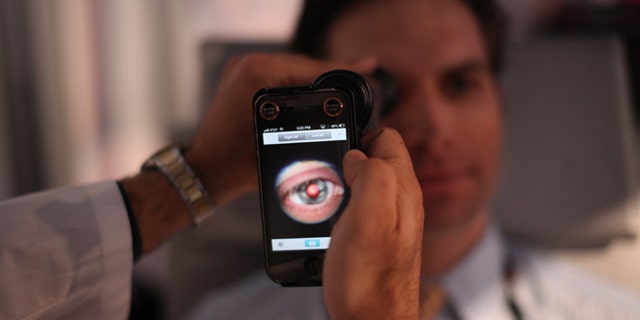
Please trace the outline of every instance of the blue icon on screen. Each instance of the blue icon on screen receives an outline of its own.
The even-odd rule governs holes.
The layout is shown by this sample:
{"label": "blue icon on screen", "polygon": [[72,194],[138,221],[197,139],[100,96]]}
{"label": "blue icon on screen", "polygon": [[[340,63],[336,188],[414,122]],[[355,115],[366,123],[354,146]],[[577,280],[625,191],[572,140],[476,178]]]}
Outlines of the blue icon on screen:
{"label": "blue icon on screen", "polygon": [[305,247],[319,247],[320,245],[320,240],[316,239],[311,239],[313,240],[305,240]]}

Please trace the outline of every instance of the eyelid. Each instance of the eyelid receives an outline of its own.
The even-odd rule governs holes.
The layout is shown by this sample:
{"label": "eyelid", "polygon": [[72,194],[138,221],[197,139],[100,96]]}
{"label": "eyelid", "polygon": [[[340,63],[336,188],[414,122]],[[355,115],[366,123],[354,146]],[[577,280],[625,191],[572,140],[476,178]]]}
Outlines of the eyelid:
{"label": "eyelid", "polygon": [[295,187],[305,182],[315,179],[323,179],[331,182],[335,184],[341,184],[341,182],[336,180],[337,176],[336,176],[332,169],[324,167],[314,169],[300,172],[283,179],[278,186],[278,190],[286,190],[286,194]]}
{"label": "eyelid", "polygon": [[473,61],[468,61],[470,62],[465,62],[442,70],[444,74],[467,73],[483,73],[490,72],[490,68],[484,63]]}

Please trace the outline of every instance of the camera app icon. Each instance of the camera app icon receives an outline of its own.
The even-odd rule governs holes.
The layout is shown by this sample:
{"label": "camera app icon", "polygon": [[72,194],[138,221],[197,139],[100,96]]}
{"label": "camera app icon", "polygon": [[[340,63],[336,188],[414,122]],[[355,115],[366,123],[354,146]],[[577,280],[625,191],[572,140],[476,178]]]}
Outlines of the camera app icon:
{"label": "camera app icon", "polygon": [[308,239],[310,240],[305,240],[305,247],[309,248],[313,248],[320,247],[320,240],[316,239]]}

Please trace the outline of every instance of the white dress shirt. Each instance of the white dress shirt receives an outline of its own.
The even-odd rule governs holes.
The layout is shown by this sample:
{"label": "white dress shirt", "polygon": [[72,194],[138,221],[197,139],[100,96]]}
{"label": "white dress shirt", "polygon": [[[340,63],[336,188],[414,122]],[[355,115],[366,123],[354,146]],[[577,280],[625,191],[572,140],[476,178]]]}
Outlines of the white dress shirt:
{"label": "white dress shirt", "polygon": [[[495,227],[491,225],[474,249],[464,257],[462,261],[446,274],[440,281],[446,290],[448,299],[461,319],[513,320],[514,316],[508,307],[503,286],[503,268],[506,255],[503,240]],[[449,315],[443,314],[440,318],[449,319]]]}
{"label": "white dress shirt", "polygon": [[124,203],[116,183],[112,181],[85,186],[67,187],[28,195],[0,202],[0,319],[127,319],[130,305],[131,275],[133,265],[131,229]]}
{"label": "white dress shirt", "polygon": [[[444,287],[457,315],[464,320],[489,319],[493,320],[516,319],[514,312],[508,306],[507,295],[513,296],[513,301],[525,319],[640,319],[640,295],[603,280],[548,253],[507,246],[496,227],[491,226],[477,245],[462,261],[439,280]],[[329,319],[324,307],[321,288],[283,288],[268,279],[266,272],[262,270],[232,286],[210,294],[198,304],[188,318],[192,320],[217,319]],[[515,279],[510,282],[506,281],[503,272],[507,256],[515,260]],[[454,319],[447,311],[442,311],[437,320]]]}

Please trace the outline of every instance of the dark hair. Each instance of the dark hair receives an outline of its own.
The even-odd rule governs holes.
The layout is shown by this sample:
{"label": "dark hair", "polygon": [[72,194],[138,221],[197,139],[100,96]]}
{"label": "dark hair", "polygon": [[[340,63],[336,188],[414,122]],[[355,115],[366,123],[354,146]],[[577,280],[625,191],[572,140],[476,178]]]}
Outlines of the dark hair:
{"label": "dark hair", "polygon": [[[315,57],[322,58],[327,54],[325,50],[328,30],[338,17],[342,13],[353,7],[371,0],[305,0],[295,33],[290,44],[290,49],[295,52],[302,53]],[[479,26],[485,42],[492,70],[497,75],[501,69],[504,61],[504,50],[507,34],[507,20],[502,8],[493,0],[459,0],[472,12]]]}

